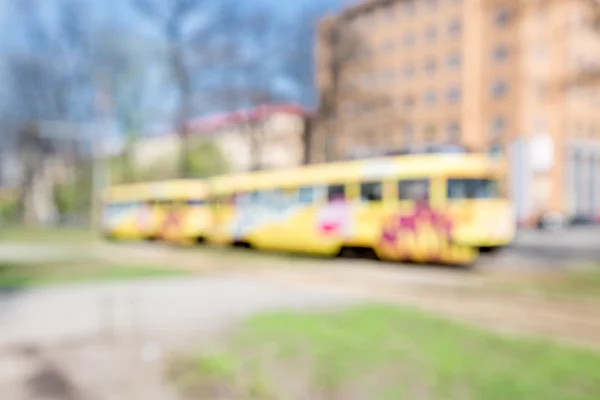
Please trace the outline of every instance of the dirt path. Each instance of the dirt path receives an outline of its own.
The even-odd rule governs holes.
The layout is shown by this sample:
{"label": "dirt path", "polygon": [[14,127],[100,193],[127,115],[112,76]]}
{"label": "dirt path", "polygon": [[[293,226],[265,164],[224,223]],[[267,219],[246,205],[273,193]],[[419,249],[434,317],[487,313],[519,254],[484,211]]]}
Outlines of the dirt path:
{"label": "dirt path", "polygon": [[329,287],[335,290],[344,290],[373,300],[400,303],[435,312],[450,317],[503,332],[541,336],[578,345],[600,349],[600,301],[576,299],[559,299],[502,292],[494,292],[475,286],[456,286],[423,281],[419,283],[387,279],[374,278],[368,279],[362,274],[343,271],[339,275],[332,271],[306,274],[295,271],[269,272],[266,279],[279,279],[284,282],[296,284]]}
{"label": "dirt path", "polygon": [[101,400],[105,399],[124,400],[140,399],[149,400],[180,400],[179,396],[165,377],[164,364],[160,358],[152,359],[145,358],[144,344],[129,342],[107,342],[90,341],[68,345],[45,347],[33,347],[11,352],[4,352],[0,357],[0,388],[3,399],[12,400]]}
{"label": "dirt path", "polygon": [[[365,261],[341,260],[321,260],[258,255],[252,252],[233,252],[177,249],[160,246],[97,244],[78,248],[78,254],[86,253],[87,257],[119,264],[185,268],[207,274],[201,287],[193,282],[194,278],[184,279],[182,283],[156,282],[143,289],[134,287],[135,283],[119,285],[109,291],[126,306],[119,318],[127,317],[131,293],[147,300],[131,304],[145,305],[154,311],[143,319],[145,327],[172,325],[169,336],[147,336],[115,341],[88,335],[98,325],[91,320],[84,324],[90,314],[85,307],[93,288],[81,287],[77,298],[65,298],[54,307],[65,321],[75,321],[85,329],[72,331],[85,339],[67,343],[38,344],[31,348],[0,347],[0,397],[14,400],[44,400],[50,398],[72,400],[114,399],[179,400],[172,387],[165,381],[162,356],[170,349],[176,348],[197,339],[201,327],[223,318],[227,311],[238,318],[250,312],[248,304],[253,302],[262,307],[271,304],[285,304],[301,293],[312,302],[323,304],[323,298],[366,299],[409,305],[480,326],[511,333],[542,336],[579,345],[600,349],[600,302],[573,298],[555,299],[490,289],[490,283],[526,278],[529,274],[552,273],[538,270],[522,272],[500,265],[473,271],[411,266],[401,266]],[[29,331],[46,333],[57,322],[46,310],[52,302],[24,293],[8,298],[5,318],[19,319],[26,311],[39,310]],[[200,308],[206,310],[202,317],[195,319],[196,324],[174,325],[175,310],[185,315]],[[127,331],[129,324],[124,318],[121,328]],[[256,283],[251,287],[241,282],[250,280]],[[23,339],[22,333],[14,332],[14,336]],[[31,335],[32,343],[37,336]]]}
{"label": "dirt path", "polygon": [[514,263],[504,268],[496,262],[493,268],[483,268],[473,271],[462,271],[454,269],[411,266],[400,266],[367,261],[294,259],[277,256],[257,256],[252,253],[238,253],[230,257],[218,252],[183,251],[166,247],[154,247],[150,249],[135,246],[131,248],[122,247],[120,256],[138,254],[146,259],[208,272],[226,271],[295,287],[322,287],[334,291],[339,291],[377,301],[392,302],[409,305],[503,332],[537,335],[571,343],[600,349],[600,301],[580,298],[554,298],[495,289],[490,289],[490,283],[526,279],[534,275],[552,274],[557,272],[550,270],[516,270]]}

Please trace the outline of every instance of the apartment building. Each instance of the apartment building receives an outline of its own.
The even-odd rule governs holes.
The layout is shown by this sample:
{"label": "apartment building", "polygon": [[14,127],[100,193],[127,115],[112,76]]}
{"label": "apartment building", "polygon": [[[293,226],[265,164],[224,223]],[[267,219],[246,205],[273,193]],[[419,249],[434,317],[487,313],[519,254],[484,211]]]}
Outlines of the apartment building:
{"label": "apartment building", "polygon": [[525,221],[545,213],[555,212],[567,217],[594,217],[600,215],[600,112],[600,79],[591,71],[600,71],[600,31],[594,28],[592,20],[600,5],[590,0],[367,0],[323,20],[319,26],[316,45],[317,59],[316,84],[324,99],[335,104],[334,110],[319,119],[313,135],[312,159],[316,161],[349,158],[382,151],[415,149],[427,144],[455,144],[477,151],[501,151],[511,159],[511,176],[506,185],[515,201],[519,219]]}

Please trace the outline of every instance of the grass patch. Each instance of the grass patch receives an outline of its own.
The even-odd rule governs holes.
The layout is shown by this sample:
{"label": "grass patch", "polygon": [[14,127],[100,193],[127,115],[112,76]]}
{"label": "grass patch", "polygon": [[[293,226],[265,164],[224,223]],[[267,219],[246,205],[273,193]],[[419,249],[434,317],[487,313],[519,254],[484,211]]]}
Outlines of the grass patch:
{"label": "grass patch", "polygon": [[525,399],[563,400],[567,399],[590,400],[597,399],[600,393],[600,355],[544,341],[509,338],[410,310],[388,306],[371,305],[328,314],[277,313],[251,318],[220,345],[220,351],[202,352],[182,357],[173,362],[170,375],[188,398],[299,399],[435,399],[486,400]]}
{"label": "grass patch", "polygon": [[0,230],[0,242],[51,243],[77,243],[90,242],[98,239],[98,233],[93,231],[89,228],[76,228],[70,227],[52,228],[2,227]]}
{"label": "grass patch", "polygon": [[71,283],[78,283],[98,281],[114,281],[159,278],[189,275],[189,273],[175,268],[160,268],[148,266],[137,266],[104,264],[96,262],[53,261],[44,263],[14,263],[0,262],[0,288],[9,289]]}

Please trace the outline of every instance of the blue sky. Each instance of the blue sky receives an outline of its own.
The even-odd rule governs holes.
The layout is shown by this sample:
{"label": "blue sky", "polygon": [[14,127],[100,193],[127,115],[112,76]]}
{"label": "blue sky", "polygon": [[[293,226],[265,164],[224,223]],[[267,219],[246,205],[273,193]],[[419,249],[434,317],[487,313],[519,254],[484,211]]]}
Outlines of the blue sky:
{"label": "blue sky", "polygon": [[[34,12],[51,25],[52,20],[56,18],[56,6],[67,1],[82,2],[88,12],[89,23],[104,31],[120,34],[127,31],[135,33],[133,48],[140,49],[146,46],[157,46],[160,36],[155,27],[132,9],[126,0],[0,0],[0,51],[6,55],[26,51],[30,52],[35,49],[27,49],[19,22],[11,11],[11,7],[20,2],[29,2]],[[264,8],[273,11],[273,17],[284,20],[288,23],[294,23],[294,17],[304,9],[311,9],[328,10],[335,9],[350,0],[236,0],[241,8],[248,11],[259,8]],[[149,104],[140,105],[148,108],[151,117],[161,118],[160,114],[169,108],[169,104],[174,101],[168,90],[160,80],[165,77],[155,70],[155,65],[148,64],[144,68],[144,72],[150,76],[147,86],[147,95],[143,100]],[[302,90],[292,81],[283,74],[273,76],[273,81],[277,87],[299,101]],[[6,80],[0,69],[0,90],[6,93]],[[312,66],[313,61],[307,58],[306,62],[307,68]],[[215,4],[221,0],[214,0]],[[0,67],[2,61],[0,56]]]}

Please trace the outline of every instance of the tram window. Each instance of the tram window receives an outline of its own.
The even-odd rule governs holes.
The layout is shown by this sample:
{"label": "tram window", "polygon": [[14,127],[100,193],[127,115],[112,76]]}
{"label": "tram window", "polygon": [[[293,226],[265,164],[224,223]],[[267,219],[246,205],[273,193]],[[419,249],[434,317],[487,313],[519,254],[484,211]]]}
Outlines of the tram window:
{"label": "tram window", "polygon": [[216,208],[219,208],[225,205],[226,203],[226,197],[224,196],[217,196],[210,199],[209,202],[211,204]]}
{"label": "tram window", "polygon": [[248,193],[248,201],[253,204],[257,204],[259,201],[259,192],[255,191]]}
{"label": "tram window", "polygon": [[403,180],[398,182],[398,192],[399,200],[417,201],[422,200],[429,200],[429,179],[415,179],[413,180]]}
{"label": "tram window", "polygon": [[360,195],[361,201],[366,202],[372,202],[381,201],[383,196],[382,195],[382,182],[365,182],[360,184]]}
{"label": "tram window", "polygon": [[231,205],[235,204],[236,196],[235,194],[230,194],[228,195],[223,195],[221,199],[222,204],[225,205]]}
{"label": "tram window", "polygon": [[448,179],[447,188],[447,197],[452,200],[461,199],[491,199],[500,197],[500,192],[498,183],[496,180],[486,179]]}
{"label": "tram window", "polygon": [[262,192],[262,199],[261,204],[262,204],[269,208],[279,208],[282,203],[284,199],[284,191],[281,189],[269,189],[271,190],[266,190]]}
{"label": "tram window", "polygon": [[301,187],[299,190],[299,200],[301,204],[312,204],[314,200],[314,194],[313,187]]}
{"label": "tram window", "polygon": [[249,197],[247,193],[237,193],[235,194],[234,195],[234,203],[236,206],[245,205],[248,203],[248,199]]}
{"label": "tram window", "polygon": [[259,193],[255,191],[251,192],[248,192],[240,193],[236,195],[236,205],[241,205],[245,206],[254,205],[258,203]]}
{"label": "tram window", "polygon": [[187,205],[191,206],[195,206],[204,205],[205,203],[205,201],[200,199],[188,199],[187,201]]}
{"label": "tram window", "polygon": [[344,200],[345,198],[345,186],[343,185],[330,185],[327,189],[327,197],[329,202],[339,200]]}

